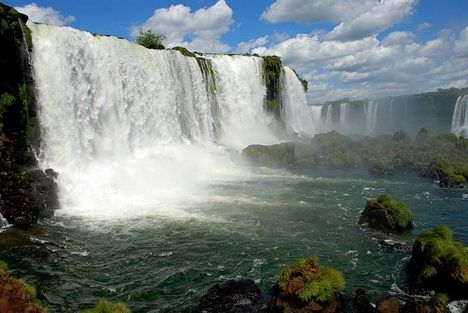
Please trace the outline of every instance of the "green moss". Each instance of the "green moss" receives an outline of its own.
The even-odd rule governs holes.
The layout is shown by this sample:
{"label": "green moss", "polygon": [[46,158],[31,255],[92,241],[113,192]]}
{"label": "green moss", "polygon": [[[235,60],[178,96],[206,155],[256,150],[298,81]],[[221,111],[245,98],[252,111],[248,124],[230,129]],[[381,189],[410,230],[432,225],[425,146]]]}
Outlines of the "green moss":
{"label": "green moss", "polygon": [[404,203],[394,199],[388,194],[384,194],[376,198],[378,202],[388,208],[391,215],[392,215],[399,227],[403,228],[407,228],[408,224],[411,223],[414,217],[413,213],[409,209]]}
{"label": "green moss", "polygon": [[13,104],[15,103],[16,99],[12,94],[8,93],[2,93],[0,97],[0,132],[2,132],[3,126],[4,125],[3,121],[4,115]]}
{"label": "green moss", "polygon": [[6,274],[8,270],[8,266],[5,262],[1,261],[0,262],[0,277]]}
{"label": "green moss", "polygon": [[465,283],[468,283],[468,248],[453,239],[452,231],[446,226],[439,226],[433,229],[423,232],[415,240],[423,245],[428,262],[420,275],[420,279],[428,279],[439,274],[438,269],[441,263],[450,264],[449,267],[451,271],[452,278]]}
{"label": "green moss", "polygon": [[196,54],[192,52],[190,52],[187,48],[180,46],[177,46],[172,48],[172,50],[174,50],[178,51],[183,55],[187,57],[196,57]]}
{"label": "green moss", "polygon": [[307,302],[314,300],[322,302],[330,301],[336,293],[342,290],[346,284],[342,273],[335,269],[330,267],[320,265],[317,256],[313,256],[308,259],[301,259],[297,261],[290,267],[283,268],[279,276],[278,285],[283,291],[287,291],[290,280],[297,277],[301,277],[304,283],[304,287],[299,291],[298,296],[302,301]]}
{"label": "green moss", "polygon": [[431,299],[432,304],[436,307],[439,308],[445,308],[447,305],[449,301],[449,298],[447,294],[440,293],[436,293]]}
{"label": "green moss", "polygon": [[196,57],[197,62],[205,78],[209,83],[210,89],[211,90],[209,90],[213,96],[217,91],[217,86],[215,73],[213,69],[210,61],[204,58],[202,58]]}
{"label": "green moss", "polygon": [[281,95],[282,89],[280,79],[282,72],[282,65],[281,58],[277,56],[264,56],[262,66],[263,64],[263,73],[262,77],[266,87],[267,91],[265,102],[265,106],[266,110],[274,114],[278,119],[281,117],[282,105]]}
{"label": "green moss", "polygon": [[83,313],[131,313],[131,310],[123,303],[122,302],[112,303],[106,300],[102,299],[97,302],[94,308],[83,311]]}

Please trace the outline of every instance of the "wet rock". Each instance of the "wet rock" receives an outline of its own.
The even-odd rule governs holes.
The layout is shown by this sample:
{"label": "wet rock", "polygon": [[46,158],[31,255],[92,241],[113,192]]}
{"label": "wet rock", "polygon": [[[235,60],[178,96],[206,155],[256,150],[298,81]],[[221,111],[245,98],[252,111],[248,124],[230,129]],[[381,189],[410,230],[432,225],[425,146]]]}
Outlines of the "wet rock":
{"label": "wet rock", "polygon": [[222,284],[218,284],[208,290],[199,300],[199,307],[202,312],[211,313],[216,313],[220,312],[229,313],[245,313],[264,312],[265,306],[262,302],[262,297],[261,292],[257,285],[251,280],[244,279],[240,280],[230,280]]}
{"label": "wet rock", "polygon": [[400,305],[398,300],[396,297],[392,296],[384,296],[384,297],[378,300],[376,305],[377,309],[377,312],[382,313],[399,313],[400,309]]}
{"label": "wet rock", "polygon": [[430,299],[415,298],[413,297],[408,300],[402,308],[400,313],[449,313],[449,311],[444,303],[438,303],[434,298]]}
{"label": "wet rock", "polygon": [[356,313],[376,313],[377,311],[372,305],[369,298],[366,293],[363,289],[359,288],[354,291],[351,297],[352,310],[349,312]]}
{"label": "wet rock", "polygon": [[383,240],[379,240],[378,242],[380,245],[389,249],[391,249],[398,252],[407,252],[411,250],[409,246],[404,243],[396,241],[389,239],[381,239]]}
{"label": "wet rock", "polygon": [[361,214],[358,224],[367,226],[373,229],[386,233],[400,233],[413,228],[412,220],[413,216],[407,207],[403,203],[393,199],[389,195],[385,194],[378,197],[377,200],[367,200],[365,208]]}
{"label": "wet rock", "polygon": [[294,143],[280,143],[282,144],[269,145],[271,146],[263,145],[250,145],[242,151],[242,156],[247,160],[257,166],[262,166],[274,168],[287,166],[294,163],[295,159],[295,147]]}

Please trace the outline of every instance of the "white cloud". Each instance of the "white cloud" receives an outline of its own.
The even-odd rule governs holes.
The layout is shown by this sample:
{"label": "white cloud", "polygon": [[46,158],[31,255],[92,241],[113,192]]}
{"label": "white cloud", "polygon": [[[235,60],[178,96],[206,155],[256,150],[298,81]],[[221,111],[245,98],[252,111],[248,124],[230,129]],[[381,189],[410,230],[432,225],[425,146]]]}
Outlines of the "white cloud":
{"label": "white cloud", "polygon": [[51,7],[40,7],[35,3],[31,3],[21,7],[15,7],[16,10],[28,16],[30,21],[34,22],[43,23],[60,26],[63,26],[71,23],[76,20],[74,16],[69,16],[65,17]]}
{"label": "white cloud", "polygon": [[238,44],[236,51],[236,53],[246,53],[257,47],[266,45],[268,42],[268,36],[265,36],[254,39],[247,41],[243,41]]}
{"label": "white cloud", "polygon": [[462,86],[466,83],[468,75],[468,26],[459,33],[447,30],[440,31],[435,37],[425,41],[418,41],[416,35],[410,32],[392,32],[380,41],[376,35],[353,41],[337,41],[327,40],[319,34],[301,34],[273,45],[255,48],[252,52],[263,55],[274,54],[281,56],[284,63],[289,66],[296,69],[301,75],[309,81],[309,97],[313,104],[344,97],[357,98],[372,98],[390,95],[408,94],[441,88],[448,86]]}
{"label": "white cloud", "polygon": [[180,4],[176,5],[172,5],[168,8],[162,8],[155,10],[153,14],[147,21],[140,25],[133,27],[132,33],[135,37],[140,28],[146,29],[150,29],[158,34],[164,35],[166,38],[165,44],[169,46],[182,45],[194,51],[213,52],[226,52],[230,47],[221,41],[222,35],[229,31],[230,27],[233,22],[232,16],[233,12],[224,0],[219,0],[216,4],[207,8],[202,8],[194,12],[188,7]]}
{"label": "white cloud", "polygon": [[421,31],[423,31],[429,29],[433,26],[431,23],[425,22],[423,23],[418,26],[418,30]]}
{"label": "white cloud", "polygon": [[354,18],[347,20],[345,20],[335,27],[327,36],[327,40],[339,40],[344,41],[355,40],[375,34],[385,30],[399,22],[412,13],[417,0],[382,0],[376,4],[373,8]]}
{"label": "white cloud", "polygon": [[307,23],[328,22],[328,21],[337,22],[354,17],[363,13],[376,4],[377,0],[356,0],[352,1],[346,0],[277,0],[262,14],[262,18],[270,22],[276,23],[290,21],[295,21]]}

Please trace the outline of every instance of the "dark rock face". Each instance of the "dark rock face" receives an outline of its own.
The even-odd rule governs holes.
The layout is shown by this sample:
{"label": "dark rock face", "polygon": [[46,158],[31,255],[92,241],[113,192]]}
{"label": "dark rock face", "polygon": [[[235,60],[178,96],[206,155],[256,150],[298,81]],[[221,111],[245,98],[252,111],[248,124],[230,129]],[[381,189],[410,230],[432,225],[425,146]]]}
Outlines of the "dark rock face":
{"label": "dark rock face", "polygon": [[372,306],[370,301],[369,298],[366,293],[363,289],[360,288],[355,290],[351,298],[352,308],[353,309],[349,312],[356,313],[377,313],[376,309]]}
{"label": "dark rock face", "polygon": [[386,233],[400,233],[404,231],[413,227],[411,223],[405,228],[400,227],[392,214],[390,214],[389,209],[380,203],[374,200],[368,200],[364,210],[361,214],[358,224],[362,225],[366,225],[371,228]]}
{"label": "dark rock face", "polygon": [[378,313],[399,313],[400,309],[400,305],[398,300],[396,297],[392,296],[384,296],[384,297],[378,300],[376,305]]}
{"label": "dark rock face", "polygon": [[265,145],[251,145],[244,149],[243,149],[242,153],[243,157],[256,165],[270,167],[275,168],[280,167],[284,167],[294,163],[295,159],[295,147],[294,143],[283,143],[279,144],[267,146]]}
{"label": "dark rock face", "polygon": [[32,47],[30,34],[29,30],[25,24],[28,17],[5,5],[0,3],[0,47],[0,112],[0,212],[10,223],[21,228],[29,228],[41,218],[53,216],[53,210],[58,207],[57,194],[57,187],[53,180],[53,175],[47,175],[37,168],[37,163],[33,151],[34,147],[38,146],[40,136],[37,118],[34,84],[29,57],[29,51]]}
{"label": "dark rock face", "polygon": [[401,313],[447,313],[449,312],[445,305],[441,305],[436,303],[431,299],[428,300],[419,298],[410,298],[401,309]]}
{"label": "dark rock face", "polygon": [[222,312],[227,313],[243,313],[266,312],[262,303],[262,297],[259,287],[251,280],[244,279],[240,280],[230,280],[222,284],[218,284],[208,290],[199,300],[199,307],[202,312],[211,313],[218,313]]}

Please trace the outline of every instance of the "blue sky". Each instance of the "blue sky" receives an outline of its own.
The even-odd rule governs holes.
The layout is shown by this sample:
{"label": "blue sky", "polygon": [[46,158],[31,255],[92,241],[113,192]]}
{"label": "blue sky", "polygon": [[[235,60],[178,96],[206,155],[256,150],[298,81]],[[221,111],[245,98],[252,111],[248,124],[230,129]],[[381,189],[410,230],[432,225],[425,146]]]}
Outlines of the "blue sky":
{"label": "blue sky", "polygon": [[55,0],[17,1],[4,1],[26,13],[34,20],[62,26],[65,25],[95,33],[109,34],[132,39],[139,28],[149,28],[166,36],[166,45],[183,45],[195,51],[212,52],[250,52],[281,55],[284,63],[294,68],[310,82],[309,99],[314,103],[345,97],[356,98],[367,98],[412,93],[450,87],[468,86],[468,0],[439,1],[435,0],[308,0],[201,0],[183,1],[155,0],[125,1],[95,1],[90,0],[72,1]]}

